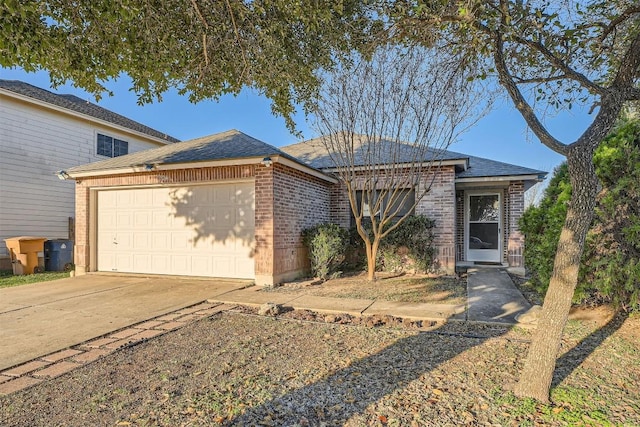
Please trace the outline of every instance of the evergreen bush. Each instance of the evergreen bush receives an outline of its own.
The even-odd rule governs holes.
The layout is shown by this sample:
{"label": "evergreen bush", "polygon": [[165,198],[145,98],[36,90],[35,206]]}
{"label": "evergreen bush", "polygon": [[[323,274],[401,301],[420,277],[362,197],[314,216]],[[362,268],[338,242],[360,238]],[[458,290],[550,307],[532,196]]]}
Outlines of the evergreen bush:
{"label": "evergreen bush", "polygon": [[[597,174],[603,188],[598,197],[592,226],[588,234],[582,261],[578,286],[574,298],[575,302],[610,302],[627,311],[640,309],[640,120],[630,120],[622,123],[601,145],[596,152],[594,159]],[[566,163],[557,168],[539,205],[528,208],[521,219],[520,227],[526,238],[525,261],[531,276],[531,282],[541,294],[545,294],[551,275],[560,232],[565,219],[571,191]]]}
{"label": "evergreen bush", "polygon": [[336,224],[324,223],[304,230],[302,234],[303,238],[303,243],[308,250],[312,273],[321,280],[325,280],[337,274],[340,266],[345,257],[345,253],[349,240],[349,232]]}

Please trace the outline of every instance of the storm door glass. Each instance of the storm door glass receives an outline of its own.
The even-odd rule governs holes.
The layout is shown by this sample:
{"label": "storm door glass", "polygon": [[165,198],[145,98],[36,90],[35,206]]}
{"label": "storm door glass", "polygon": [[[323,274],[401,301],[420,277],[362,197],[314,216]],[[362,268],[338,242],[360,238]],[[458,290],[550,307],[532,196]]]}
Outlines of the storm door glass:
{"label": "storm door glass", "polygon": [[471,260],[486,261],[499,261],[500,237],[500,199],[498,194],[487,194],[483,195],[470,195],[468,203],[469,210],[468,221],[467,246]]}

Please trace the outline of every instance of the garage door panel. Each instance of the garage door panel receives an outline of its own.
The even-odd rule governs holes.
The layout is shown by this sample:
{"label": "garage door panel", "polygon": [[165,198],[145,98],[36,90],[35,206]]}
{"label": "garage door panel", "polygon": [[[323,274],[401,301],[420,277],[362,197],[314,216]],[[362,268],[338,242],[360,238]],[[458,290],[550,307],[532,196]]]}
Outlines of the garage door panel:
{"label": "garage door panel", "polygon": [[152,242],[151,249],[155,251],[160,251],[167,250],[171,248],[170,244],[171,240],[169,235],[165,232],[151,232],[151,238]]}
{"label": "garage door panel", "polygon": [[234,195],[236,191],[234,187],[226,187],[222,186],[213,189],[213,195],[212,200],[215,204],[219,206],[232,205],[234,204]]}
{"label": "garage door panel", "polygon": [[111,230],[116,228],[117,222],[117,216],[115,210],[105,210],[99,212],[98,217],[98,221],[103,225],[105,229]]}
{"label": "garage door panel", "polygon": [[238,224],[244,227],[248,227],[253,228],[255,227],[255,217],[254,208],[241,207],[236,209],[236,220]]}
{"label": "garage door panel", "polygon": [[105,209],[115,209],[117,205],[117,196],[116,192],[100,192],[99,200],[102,205],[103,205]]}
{"label": "garage door panel", "polygon": [[133,217],[135,213],[126,211],[128,212],[117,211],[116,216],[116,226],[118,230],[129,229],[133,228],[134,221]]}
{"label": "garage door panel", "polygon": [[170,274],[170,256],[167,254],[150,254],[151,261],[151,265],[152,271],[156,272],[156,274]]}
{"label": "garage door panel", "polygon": [[222,275],[222,277],[232,277],[233,272],[236,270],[235,259],[231,257],[213,257],[213,267],[216,272],[220,272]]}
{"label": "garage door panel", "polygon": [[131,206],[134,205],[133,193],[137,190],[127,190],[125,191],[119,191],[115,192],[116,194],[116,198],[115,202],[117,207],[127,206]]}
{"label": "garage door panel", "polygon": [[192,275],[201,276],[210,276],[212,273],[212,264],[211,257],[207,256],[191,256],[191,265]]}
{"label": "garage door panel", "polygon": [[98,193],[98,270],[165,274],[249,278],[254,278],[254,262],[253,257],[255,220],[254,183],[242,183],[170,188],[104,190]]}
{"label": "garage door panel", "polygon": [[142,227],[147,228],[153,225],[152,214],[154,213],[150,210],[142,210],[133,213],[133,223],[136,228]]}
{"label": "garage door panel", "polygon": [[171,232],[171,242],[170,249],[173,251],[187,251],[193,247],[191,240],[191,234],[184,232]]}
{"label": "garage door panel", "polygon": [[232,199],[235,205],[240,205],[244,206],[249,205],[249,206],[253,205],[254,201],[254,185],[238,185],[235,189]]}
{"label": "garage door panel", "polygon": [[167,212],[154,210],[151,214],[151,225],[155,230],[160,228],[165,229],[170,228],[173,223],[172,219],[172,215]]}
{"label": "garage door panel", "polygon": [[191,275],[191,267],[190,269],[191,261],[191,257],[186,255],[171,255],[171,266],[173,274],[180,275]]}
{"label": "garage door panel", "polygon": [[149,190],[151,194],[152,199],[151,206],[154,208],[165,208],[169,206],[169,201],[167,195],[167,189],[161,188]]}
{"label": "garage door panel", "polygon": [[253,259],[243,258],[238,257],[234,259],[235,264],[235,268],[236,270],[245,271],[253,271],[254,269],[254,264]]}
{"label": "garage door panel", "polygon": [[152,270],[151,258],[149,254],[139,252],[133,254],[132,259],[132,263],[137,273],[138,272],[148,272]]}
{"label": "garage door panel", "polygon": [[114,249],[120,252],[125,251],[130,251],[134,250],[133,237],[133,232],[117,232],[114,240],[114,244],[118,247],[114,247]]}
{"label": "garage door panel", "polygon": [[204,206],[210,206],[214,204],[214,195],[213,197],[214,190],[208,187],[198,190],[194,190],[190,191],[185,194],[187,197],[182,200],[188,199],[189,202],[194,204],[199,207]]}
{"label": "garage door panel", "polygon": [[153,250],[154,248],[151,242],[152,242],[151,238],[151,234],[147,232],[136,232],[133,237],[133,249],[140,251]]}
{"label": "garage door panel", "polygon": [[113,271],[116,267],[116,253],[107,251],[100,251],[101,255],[98,259],[98,271]]}
{"label": "garage door panel", "polygon": [[134,268],[133,259],[133,254],[129,253],[125,253],[117,252],[115,258],[115,262],[117,267],[116,271],[133,272],[139,272]]}

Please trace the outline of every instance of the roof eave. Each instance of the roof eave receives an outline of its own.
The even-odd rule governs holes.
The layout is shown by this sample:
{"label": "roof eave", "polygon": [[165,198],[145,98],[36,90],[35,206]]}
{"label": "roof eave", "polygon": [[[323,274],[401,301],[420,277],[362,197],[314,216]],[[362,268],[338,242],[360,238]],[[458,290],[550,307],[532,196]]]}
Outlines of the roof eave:
{"label": "roof eave", "polygon": [[132,134],[136,136],[154,141],[164,145],[172,143],[172,141],[147,134],[115,123],[100,119],[90,115],[81,113],[25,95],[20,94],[4,88],[0,88],[0,94],[28,103],[34,104],[44,108],[53,110],[78,118],[98,123],[104,126],[112,128],[122,132]]}
{"label": "roof eave", "polygon": [[[72,179],[77,179],[126,174],[146,172],[151,172],[212,167],[232,166],[255,165],[263,164],[264,156],[253,157],[215,160],[211,161],[196,161],[164,164],[151,162],[127,167],[75,172],[65,172],[68,177]],[[335,178],[331,177],[320,171],[281,156],[270,156],[272,163],[279,163],[293,168],[333,184],[338,182]]]}
{"label": "roof eave", "polygon": [[543,181],[546,176],[546,173],[542,174],[537,174],[515,175],[494,176],[474,177],[470,177],[456,178],[454,183],[464,183],[487,182],[494,182],[501,181],[499,182],[510,181],[534,181],[539,182]]}

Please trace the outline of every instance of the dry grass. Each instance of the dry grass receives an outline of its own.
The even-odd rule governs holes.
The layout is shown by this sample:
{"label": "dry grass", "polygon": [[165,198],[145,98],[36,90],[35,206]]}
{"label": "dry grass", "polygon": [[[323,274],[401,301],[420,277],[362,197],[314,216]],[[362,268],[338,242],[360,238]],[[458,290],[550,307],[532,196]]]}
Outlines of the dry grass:
{"label": "dry grass", "polygon": [[7,426],[173,426],[407,426],[501,425],[505,426],[640,425],[640,405],[637,392],[640,386],[639,318],[620,319],[603,327],[592,322],[571,321],[562,349],[552,391],[553,405],[542,405],[528,399],[518,400],[503,386],[516,380],[527,348],[528,331],[453,322],[431,332],[347,326],[227,313],[191,324],[182,329],[120,351],[70,373],[0,399],[0,425]]}
{"label": "dry grass", "polygon": [[311,281],[291,282],[269,292],[304,293],[308,295],[344,298],[379,299],[389,301],[395,301],[417,303],[448,304],[463,304],[466,300],[466,280],[453,277],[438,277],[419,275],[384,275],[378,272],[379,278],[373,282],[367,280],[366,273],[332,279],[322,283]]}

